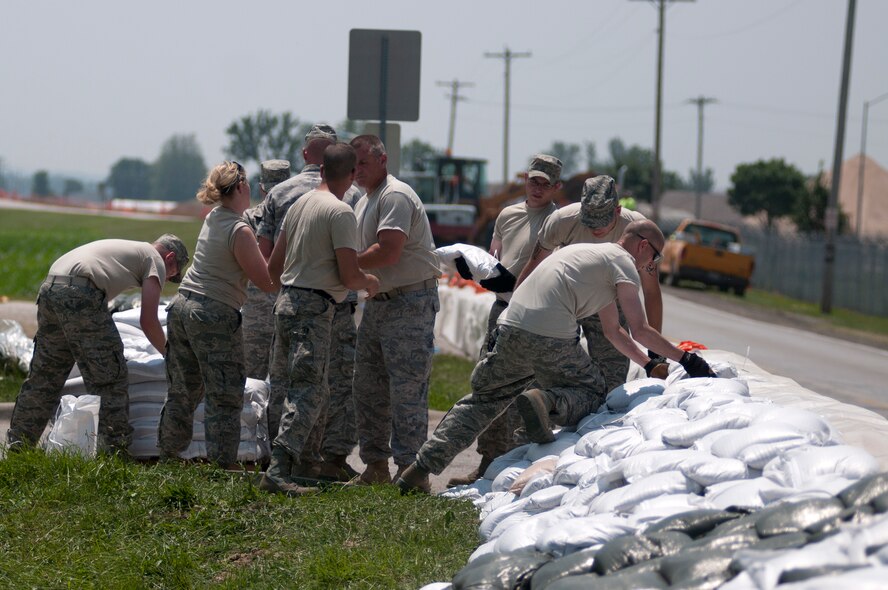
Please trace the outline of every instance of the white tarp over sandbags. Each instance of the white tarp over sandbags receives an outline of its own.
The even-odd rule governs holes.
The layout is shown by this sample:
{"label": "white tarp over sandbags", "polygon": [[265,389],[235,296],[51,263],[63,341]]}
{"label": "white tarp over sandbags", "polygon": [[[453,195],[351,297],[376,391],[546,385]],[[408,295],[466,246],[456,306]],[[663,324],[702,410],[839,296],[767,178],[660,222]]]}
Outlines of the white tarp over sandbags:
{"label": "white tarp over sandbags", "polygon": [[[159,453],[157,446],[157,430],[161,413],[167,394],[166,372],[163,355],[157,352],[144,335],[139,326],[140,308],[136,308],[112,314],[124,345],[124,353],[127,363],[129,384],[130,423],[134,430],[129,452],[134,458],[145,459],[157,457]],[[238,453],[238,460],[248,462],[259,461],[270,455],[270,443],[268,439],[266,409],[270,394],[267,382],[248,378],[245,388],[243,409],[241,415],[241,438]],[[184,459],[206,458],[204,430],[204,403],[199,403],[194,416],[194,433],[192,443],[182,454]],[[82,396],[86,393],[86,388],[76,364],[62,391],[63,395]],[[159,306],[158,317],[165,330],[166,323],[165,306]],[[99,405],[95,406],[97,420]],[[62,407],[67,412],[75,409]]]}

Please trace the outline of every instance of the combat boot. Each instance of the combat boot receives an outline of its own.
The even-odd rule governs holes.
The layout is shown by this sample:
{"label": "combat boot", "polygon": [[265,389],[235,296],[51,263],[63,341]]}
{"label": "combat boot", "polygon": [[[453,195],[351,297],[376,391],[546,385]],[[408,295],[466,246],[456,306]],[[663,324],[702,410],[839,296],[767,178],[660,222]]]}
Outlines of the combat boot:
{"label": "combat boot", "polygon": [[477,468],[465,475],[452,477],[447,483],[447,488],[463,485],[471,485],[479,479],[483,477],[492,460],[486,456],[482,455],[481,460]]}
{"label": "combat boot", "polygon": [[361,474],[353,468],[347,463],[345,455],[335,455],[318,465],[317,478],[340,482],[348,482]]}
{"label": "combat boot", "polygon": [[388,484],[392,483],[388,460],[381,460],[369,463],[364,471],[358,478],[358,482],[366,485],[379,484]]}
{"label": "combat boot", "polygon": [[429,472],[414,462],[411,466],[406,467],[398,480],[397,478],[396,484],[400,490],[402,495],[414,493],[421,493],[430,494],[431,490],[429,476]]}
{"label": "combat boot", "polygon": [[533,442],[542,444],[555,441],[555,437],[549,424],[548,416],[553,406],[547,393],[539,389],[533,388],[518,395],[515,401],[516,407],[524,422],[528,438]]}
{"label": "combat boot", "polygon": [[271,461],[268,468],[262,478],[259,485],[260,489],[272,493],[278,493],[293,497],[319,492],[318,488],[300,486],[290,481],[290,472],[293,463],[292,458],[286,450],[280,447],[273,447]]}

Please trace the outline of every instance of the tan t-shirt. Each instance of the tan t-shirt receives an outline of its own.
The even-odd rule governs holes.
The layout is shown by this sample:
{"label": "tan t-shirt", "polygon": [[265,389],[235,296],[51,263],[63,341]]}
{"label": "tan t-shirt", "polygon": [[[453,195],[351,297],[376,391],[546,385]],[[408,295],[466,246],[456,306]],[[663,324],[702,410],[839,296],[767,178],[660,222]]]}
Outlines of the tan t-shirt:
{"label": "tan t-shirt", "polygon": [[152,276],[157,277],[162,288],[166,278],[166,271],[163,258],[153,245],[145,242],[117,239],[105,239],[92,242],[69,251],[54,262],[49,271],[49,275],[88,277],[95,286],[105,292],[107,298],[111,299],[125,290],[141,286],[146,279]]}
{"label": "tan t-shirt", "polygon": [[180,290],[185,289],[224,303],[239,310],[246,298],[247,277],[234,255],[235,234],[238,229],[249,226],[243,218],[230,209],[217,205],[206,217],[198,237],[192,264],[189,268],[180,285]]}
{"label": "tan t-shirt", "polygon": [[281,282],[285,285],[324,290],[338,302],[344,301],[349,291],[341,282],[335,250],[341,248],[356,250],[357,238],[357,224],[355,214],[349,206],[341,201],[332,193],[315,189],[300,197],[288,210],[282,226],[282,233],[287,238],[287,248]]}
{"label": "tan t-shirt", "polygon": [[517,327],[538,335],[556,338],[573,338],[577,336],[577,319],[594,315],[616,299],[616,284],[625,282],[633,284],[637,289],[640,285],[640,278],[631,255],[618,244],[603,244],[578,244],[565,246],[545,259],[516,290],[506,311],[500,317],[497,323]]}
{"label": "tan t-shirt", "polygon": [[358,226],[359,251],[365,250],[378,241],[378,232],[384,230],[396,230],[404,233],[407,237],[399,262],[393,265],[375,269],[371,272],[379,278],[381,292],[435,278],[441,274],[428,219],[421,201],[411,187],[389,174],[377,189],[361,198],[356,207]]}
{"label": "tan t-shirt", "polygon": [[[498,215],[495,224],[493,238],[502,242],[502,250],[498,253],[501,264],[517,277],[529,260],[539,232],[545,221],[557,208],[554,203],[538,208],[529,208],[525,202],[507,207]],[[509,301],[512,293],[496,293],[497,297],[504,301]]]}
{"label": "tan t-shirt", "polygon": [[614,228],[606,234],[601,236],[592,235],[593,230],[581,223],[581,203],[572,203],[554,212],[548,217],[539,233],[539,240],[540,246],[550,251],[563,246],[580,243],[603,243],[616,242],[621,236],[626,226],[633,221],[647,219],[640,213],[623,208]]}

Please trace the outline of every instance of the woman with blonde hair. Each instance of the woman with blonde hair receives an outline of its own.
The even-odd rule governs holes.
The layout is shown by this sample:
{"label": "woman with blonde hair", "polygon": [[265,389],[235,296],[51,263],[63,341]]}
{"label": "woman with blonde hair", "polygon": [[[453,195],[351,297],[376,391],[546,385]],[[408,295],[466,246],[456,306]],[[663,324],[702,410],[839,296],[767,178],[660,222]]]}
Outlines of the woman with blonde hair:
{"label": "woman with blonde hair", "polygon": [[240,309],[245,299],[248,279],[265,292],[272,292],[278,288],[269,276],[266,262],[259,250],[255,236],[241,214],[250,206],[250,186],[243,167],[235,161],[226,161],[212,169],[197,194],[197,199],[203,204],[215,206],[206,217],[198,238],[192,264],[182,280],[177,296],[168,307],[166,364],[168,393],[159,424],[159,447],[162,460],[177,458],[192,442],[194,412],[201,400],[205,400],[205,433],[207,458],[225,468],[236,467],[245,380],[244,359]]}

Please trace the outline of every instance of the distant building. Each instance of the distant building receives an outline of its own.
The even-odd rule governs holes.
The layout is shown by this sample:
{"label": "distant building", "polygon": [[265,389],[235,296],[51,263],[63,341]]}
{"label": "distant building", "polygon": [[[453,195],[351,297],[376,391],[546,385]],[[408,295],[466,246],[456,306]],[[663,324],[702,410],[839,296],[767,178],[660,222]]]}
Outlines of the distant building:
{"label": "distant building", "polygon": [[[839,199],[842,211],[849,217],[850,232],[856,232],[859,218],[861,221],[861,235],[865,237],[888,237],[888,209],[885,205],[888,201],[888,171],[870,157],[865,157],[864,179],[861,211],[858,213],[858,192],[860,172],[860,154],[844,161],[842,166]],[[830,174],[825,174],[825,181],[829,183]]]}

